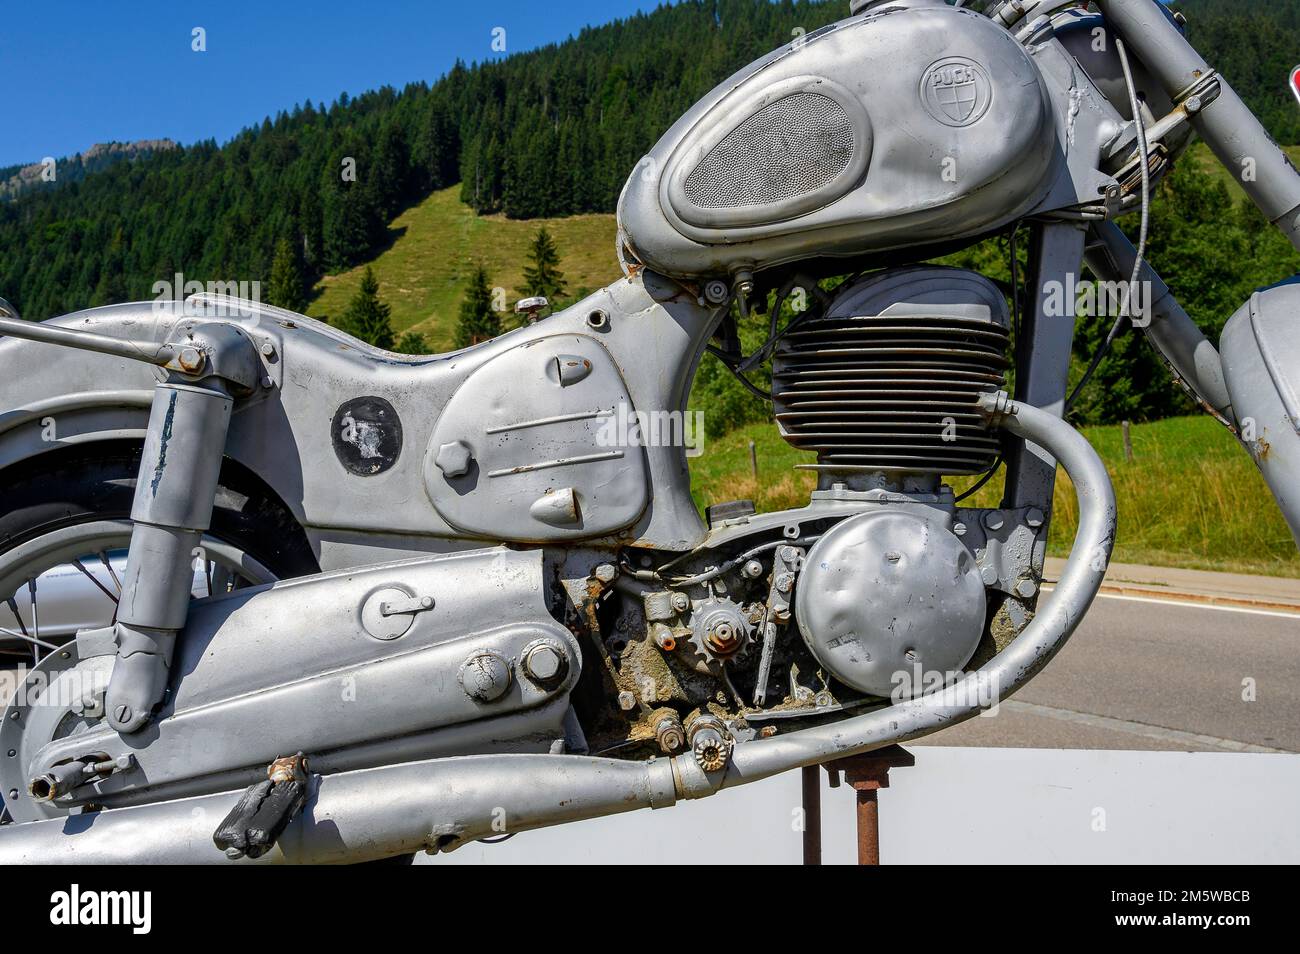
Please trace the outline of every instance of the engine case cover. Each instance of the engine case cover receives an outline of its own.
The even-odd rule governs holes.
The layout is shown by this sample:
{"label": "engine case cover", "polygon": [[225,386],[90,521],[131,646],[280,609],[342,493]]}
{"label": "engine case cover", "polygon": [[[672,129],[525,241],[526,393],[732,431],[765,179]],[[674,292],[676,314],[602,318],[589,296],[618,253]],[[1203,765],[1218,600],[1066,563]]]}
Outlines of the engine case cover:
{"label": "engine case cover", "polygon": [[1046,194],[1057,144],[1048,89],[1027,51],[1007,32],[982,15],[938,4],[915,7],[887,6],[817,30],[751,64],[709,93],[665,134],[626,183],[618,207],[621,243],[642,263],[667,274],[686,277],[763,267],[820,255],[843,256],[977,235],[1020,215]]}
{"label": "engine case cover", "polygon": [[847,685],[874,696],[888,697],[902,686],[921,688],[932,673],[955,673],[972,657],[983,633],[986,610],[985,592],[974,557],[951,531],[947,515],[882,505],[880,509],[849,518],[828,531],[809,553],[797,586],[795,611],[799,629],[811,653],[830,674]]}

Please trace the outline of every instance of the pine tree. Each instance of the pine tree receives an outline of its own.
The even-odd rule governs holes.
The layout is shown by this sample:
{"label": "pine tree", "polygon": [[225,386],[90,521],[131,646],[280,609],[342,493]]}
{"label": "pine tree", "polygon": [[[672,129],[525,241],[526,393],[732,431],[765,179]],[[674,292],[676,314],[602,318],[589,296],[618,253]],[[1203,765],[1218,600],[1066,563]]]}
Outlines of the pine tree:
{"label": "pine tree", "polygon": [[363,274],[361,285],[349,304],[338,324],[339,329],[384,350],[392,350],[394,343],[394,335],[390,320],[391,308],[379,298],[379,285],[371,267],[367,266]]}
{"label": "pine tree", "polygon": [[304,291],[300,265],[293,244],[286,238],[281,238],[276,247],[266,294],[267,303],[296,312],[302,312],[306,305],[306,297]]}
{"label": "pine tree", "polygon": [[402,354],[421,355],[431,354],[433,352],[425,335],[419,332],[407,331],[400,336],[392,350]]}
{"label": "pine tree", "polygon": [[529,265],[525,266],[523,271],[525,280],[524,286],[518,290],[525,296],[545,296],[553,303],[563,296],[567,288],[563,274],[559,269],[559,253],[550,234],[544,226],[537,233],[529,249]]}
{"label": "pine tree", "polygon": [[456,348],[463,348],[495,337],[502,332],[500,318],[493,309],[488,277],[483,266],[478,266],[472,274],[465,298],[461,303],[456,334]]}

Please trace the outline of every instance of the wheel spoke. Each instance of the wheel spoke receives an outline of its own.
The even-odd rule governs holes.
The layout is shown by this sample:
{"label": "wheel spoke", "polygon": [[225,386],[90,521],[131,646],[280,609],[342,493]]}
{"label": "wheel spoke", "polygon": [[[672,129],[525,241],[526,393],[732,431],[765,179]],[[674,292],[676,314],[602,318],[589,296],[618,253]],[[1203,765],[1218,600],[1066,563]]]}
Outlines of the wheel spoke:
{"label": "wheel spoke", "polygon": [[40,663],[39,646],[50,644],[40,641],[39,616],[37,594],[37,580],[33,576],[28,582],[32,619],[32,631],[33,653],[35,662]]}
{"label": "wheel spoke", "polygon": [[91,573],[83,564],[80,559],[75,559],[71,562],[78,570],[94,583],[96,587],[102,591],[106,596],[116,604],[119,602],[118,598]]}
{"label": "wheel spoke", "polygon": [[21,633],[4,627],[0,627],[0,635],[8,636],[14,638],[24,641],[36,647],[40,647],[52,650],[58,649],[59,647],[50,643],[36,638],[24,632]]}
{"label": "wheel spoke", "polygon": [[19,612],[15,598],[11,596],[6,602],[11,611],[23,635],[26,636],[27,632],[25,624]]}
{"label": "wheel spoke", "polygon": [[99,551],[97,555],[113,581],[119,595],[122,593],[122,586],[109,560],[105,551]]}

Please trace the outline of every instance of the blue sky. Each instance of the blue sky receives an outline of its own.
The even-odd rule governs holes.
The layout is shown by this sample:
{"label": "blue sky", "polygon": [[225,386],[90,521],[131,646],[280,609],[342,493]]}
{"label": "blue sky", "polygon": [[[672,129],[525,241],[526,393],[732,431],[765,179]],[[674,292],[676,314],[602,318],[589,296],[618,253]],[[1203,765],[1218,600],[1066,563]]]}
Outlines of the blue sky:
{"label": "blue sky", "polygon": [[[0,83],[4,103],[0,119],[0,166],[74,154],[98,142],[168,137],[184,143],[212,137],[223,142],[242,128],[309,98],[318,104],[388,84],[399,87],[410,81],[436,79],[459,58],[472,62],[503,55],[492,50],[493,28],[504,27],[507,54],[558,41],[586,27],[657,7],[657,0],[492,0],[488,2],[315,0],[297,3],[194,0],[54,3],[9,1],[0,15]],[[192,29],[206,29],[207,53],[192,52]]]}

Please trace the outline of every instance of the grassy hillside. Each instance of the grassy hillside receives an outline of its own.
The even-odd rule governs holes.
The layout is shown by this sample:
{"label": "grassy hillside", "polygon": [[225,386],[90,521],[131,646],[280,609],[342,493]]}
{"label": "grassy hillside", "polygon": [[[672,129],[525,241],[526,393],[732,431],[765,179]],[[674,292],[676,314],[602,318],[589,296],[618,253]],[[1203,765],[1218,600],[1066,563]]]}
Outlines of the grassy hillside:
{"label": "grassy hillside", "polygon": [[[515,302],[529,243],[540,227],[545,226],[556,241],[570,296],[585,288],[594,290],[616,279],[619,273],[615,250],[615,218],[608,214],[592,214],[553,219],[513,220],[500,215],[478,216],[459,199],[460,186],[439,190],[401,214],[389,226],[392,244],[371,262],[381,285],[380,296],[391,305],[393,328],[399,332],[411,329],[424,333],[435,350],[450,349],[465,281],[476,264],[485,266],[491,285],[505,288],[509,303]],[[340,316],[359,285],[363,267],[322,278],[307,312],[314,317]]]}
{"label": "grassy hillside", "polygon": [[[1293,577],[1300,576],[1300,558],[1288,529],[1253,463],[1226,430],[1207,416],[1173,418],[1132,428],[1134,462],[1124,461],[1120,427],[1087,428],[1085,434],[1106,462],[1118,495],[1119,529],[1115,561]],[[704,456],[692,462],[693,492],[699,506],[737,498],[755,499],[761,511],[805,505],[815,481],[811,472],[793,470],[794,464],[811,461],[813,456],[795,451],[779,437],[773,425],[751,425],[706,444]],[[1065,556],[1077,525],[1077,507],[1067,479],[1058,483],[1050,544],[1052,555]],[[997,479],[968,501],[975,506],[995,506],[1001,491]],[[759,461],[759,481],[751,477],[748,441],[756,442]],[[954,480],[958,490],[970,485],[971,480]]]}

